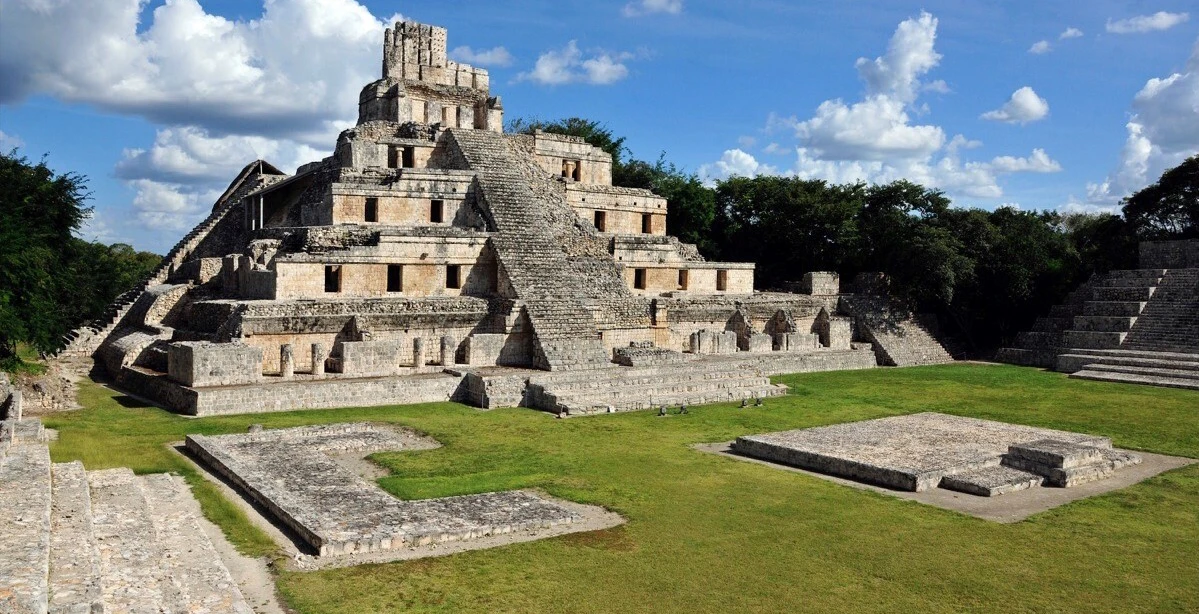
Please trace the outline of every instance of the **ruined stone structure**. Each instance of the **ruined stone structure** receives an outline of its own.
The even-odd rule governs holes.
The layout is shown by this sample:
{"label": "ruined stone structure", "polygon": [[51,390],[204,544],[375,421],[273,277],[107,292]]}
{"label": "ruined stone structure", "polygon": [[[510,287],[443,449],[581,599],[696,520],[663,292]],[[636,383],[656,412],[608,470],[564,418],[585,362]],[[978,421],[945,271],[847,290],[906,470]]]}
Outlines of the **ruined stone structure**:
{"label": "ruined stone structure", "polygon": [[1118,470],[1142,462],[1140,455],[1114,449],[1109,438],[933,413],[908,415],[737,438],[731,449],[738,454],[905,491],[919,492],[938,487],[979,496],[992,497],[1040,486],[1071,487],[1111,477]]}
{"label": "ruined stone structure", "polygon": [[1052,307],[1050,315],[1038,319],[1033,330],[1019,334],[1015,347],[1002,349],[996,358],[1004,362],[1058,369],[1080,379],[1136,383],[1199,390],[1199,241],[1147,242],[1140,246],[1140,269],[1098,274],[1070,295],[1066,303]]}
{"label": "ruined stone structure", "polygon": [[691,246],[666,235],[667,201],[649,191],[612,186],[612,157],[578,138],[546,133],[504,135],[502,101],[490,93],[488,72],[447,59],[445,29],[401,22],[385,33],[382,78],[361,91],[358,126],[340,134],[333,156],[301,167],[290,177],[264,162],[250,163],[215,205],[212,215],[178,245],[152,279],[114,304],[108,318],[74,334],[65,355],[93,356],[118,384],[182,413],[206,414],[457,400],[488,407],[519,404],[570,414],[781,394],[766,378],[778,373],[943,362],[951,358],[911,317],[874,317],[877,307],[868,302],[847,303],[834,274],[809,274],[803,294],[754,292],[754,264],[708,262]]}

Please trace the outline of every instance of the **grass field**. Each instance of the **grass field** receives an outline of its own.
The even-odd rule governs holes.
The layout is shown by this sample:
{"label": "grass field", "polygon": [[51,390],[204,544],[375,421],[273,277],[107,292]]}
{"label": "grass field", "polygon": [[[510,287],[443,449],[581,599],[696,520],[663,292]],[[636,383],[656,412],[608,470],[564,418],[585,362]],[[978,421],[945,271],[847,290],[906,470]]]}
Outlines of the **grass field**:
{"label": "grass field", "polygon": [[89,469],[126,465],[138,472],[176,471],[188,477],[208,514],[243,552],[260,556],[274,550],[268,539],[163,444],[193,433],[241,432],[252,422],[274,427],[359,420],[400,423],[427,432],[446,444],[438,450],[375,456],[394,473],[379,484],[402,498],[425,498],[536,486],[558,497],[609,507],[629,519],[622,527],[434,559],[278,576],[279,592],[298,612],[832,612],[1199,612],[1199,465],[1168,473],[1127,489],[1063,506],[1013,525],[1001,525],[799,474],[696,452],[691,443],[725,441],[741,435],[923,411],[934,411],[1111,436],[1116,446],[1199,458],[1199,393],[1082,381],[1023,367],[961,365],[800,375],[779,378],[793,393],[750,410],[723,405],[694,408],[690,415],[659,419],[648,412],[563,420],[525,409],[484,412],[453,404],[341,410],[190,420],[143,406],[90,383],[80,391],[85,410],[47,420],[62,435],[51,451],[56,462],[81,458]]}

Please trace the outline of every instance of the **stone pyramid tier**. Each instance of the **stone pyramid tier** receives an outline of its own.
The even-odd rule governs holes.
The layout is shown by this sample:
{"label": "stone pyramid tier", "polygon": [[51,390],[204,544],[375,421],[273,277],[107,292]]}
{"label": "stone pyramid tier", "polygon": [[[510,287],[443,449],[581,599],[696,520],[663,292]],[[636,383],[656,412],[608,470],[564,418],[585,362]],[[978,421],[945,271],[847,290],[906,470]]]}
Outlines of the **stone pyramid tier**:
{"label": "stone pyramid tier", "polygon": [[136,476],[127,468],[89,472],[78,462],[51,464],[45,440],[26,440],[0,446],[0,533],[6,537],[0,541],[0,611],[18,613],[73,612],[253,612],[201,526],[200,508],[181,479],[167,474]]}

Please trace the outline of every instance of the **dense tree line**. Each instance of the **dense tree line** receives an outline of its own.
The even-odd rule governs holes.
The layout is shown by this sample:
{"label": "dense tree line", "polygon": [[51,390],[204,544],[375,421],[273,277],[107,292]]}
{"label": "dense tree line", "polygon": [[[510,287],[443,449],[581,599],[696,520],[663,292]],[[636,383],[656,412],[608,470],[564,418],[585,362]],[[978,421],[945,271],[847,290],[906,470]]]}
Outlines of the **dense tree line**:
{"label": "dense tree line", "polygon": [[839,271],[846,286],[859,272],[880,271],[890,276],[892,296],[916,310],[937,314],[946,330],[961,338],[974,353],[984,355],[1008,341],[1094,273],[1135,266],[1139,240],[1199,237],[1199,156],[1167,171],[1159,181],[1124,200],[1124,216],[1105,214],[1069,214],[1001,208],[994,211],[953,206],[944,193],[902,180],[883,185],[838,184],[787,177],[733,177],[707,187],[696,175],[682,171],[662,157],[653,163],[632,158],[621,139],[599,122],[573,118],[555,121],[518,120],[509,125],[511,131],[530,133],[536,129],[578,136],[613,155],[615,185],[652,189],[669,200],[668,232],[698,246],[709,259],[756,262],[758,289],[776,288],[811,271]]}
{"label": "dense tree line", "polygon": [[114,298],[148,275],[162,259],[157,255],[136,251],[126,244],[104,245],[79,239],[74,234],[92,212],[85,204],[88,197],[85,177],[72,173],[56,174],[44,161],[34,164],[14,151],[0,156],[0,368],[11,367],[17,361],[18,346],[24,344],[37,351],[50,352],[58,348],[63,335],[83,323],[99,317]]}

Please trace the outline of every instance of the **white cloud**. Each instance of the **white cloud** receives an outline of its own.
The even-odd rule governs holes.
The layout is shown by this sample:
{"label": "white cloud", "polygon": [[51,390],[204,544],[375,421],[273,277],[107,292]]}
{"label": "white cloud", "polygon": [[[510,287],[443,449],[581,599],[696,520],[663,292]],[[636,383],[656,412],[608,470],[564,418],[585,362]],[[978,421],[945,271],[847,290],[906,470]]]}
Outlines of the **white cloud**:
{"label": "white cloud", "polygon": [[530,81],[545,85],[560,85],[574,83],[585,83],[595,85],[609,85],[628,77],[629,70],[625,63],[638,57],[630,52],[611,53],[600,51],[585,59],[576,42],[572,40],[562,49],[548,51],[539,57],[532,71],[518,74],[517,81]]}
{"label": "white cloud", "polygon": [[1173,13],[1161,11],[1151,15],[1134,17],[1116,21],[1108,20],[1106,24],[1106,31],[1110,33],[1123,34],[1143,33],[1166,30],[1185,22],[1189,19],[1189,13]]}
{"label": "white cloud", "polygon": [[757,138],[750,136],[742,136],[738,138],[738,142],[739,146],[743,149],[748,149],[753,147],[757,142]]}
{"label": "white cloud", "polygon": [[715,181],[727,179],[736,176],[752,178],[761,175],[778,175],[778,169],[772,166],[763,164],[757,161],[755,157],[739,149],[726,150],[719,161],[709,164],[702,165],[698,172],[700,179],[709,184]]}
{"label": "white cloud", "polygon": [[790,168],[780,169],[764,164],[741,149],[727,150],[718,161],[700,167],[700,177],[709,182],[735,175],[749,176],[776,174],[841,183],[855,182],[882,183],[904,179],[943,190],[955,197],[998,198],[1004,195],[998,179],[1012,173],[1061,171],[1061,165],[1037,148],[1027,157],[1000,156],[988,161],[962,161],[961,153],[983,145],[960,134],[948,140],[941,126],[913,124],[911,117],[931,112],[927,105],[916,100],[922,91],[948,91],[943,81],[923,82],[925,75],[939,64],[941,57],[934,48],[937,20],[926,12],[899,25],[890,41],[886,55],[874,60],[859,59],[856,66],[868,89],[863,100],[848,103],[840,99],[824,101],[809,120],[773,113],[768,117],[765,132],[769,134],[785,131],[793,133],[799,143],[793,148],[773,142],[764,150],[768,155],[793,151],[796,159]]}
{"label": "white cloud", "polygon": [[140,223],[151,230],[166,230],[180,232],[189,230],[210,211],[213,204],[222,192],[218,190],[198,190],[181,185],[142,179],[132,181],[131,185],[137,192],[132,204]]}
{"label": "white cloud", "polygon": [[1038,95],[1031,87],[1025,86],[1015,91],[1005,105],[999,109],[983,113],[981,119],[1011,123],[1025,124],[1043,119],[1049,114],[1049,105],[1047,101]]}
{"label": "white cloud", "polygon": [[945,80],[936,80],[923,85],[923,91],[924,91],[942,94],[948,94],[953,92]]}
{"label": "white cloud", "polygon": [[938,20],[927,12],[922,12],[918,18],[906,20],[899,25],[889,44],[886,54],[873,60],[859,58],[855,65],[860,75],[866,81],[870,94],[891,96],[905,103],[914,101],[921,88],[919,78],[938,65],[942,56],[934,50]]}
{"label": "white cloud", "polygon": [[494,66],[505,67],[510,66],[515,59],[505,47],[500,46],[487,50],[474,50],[468,46],[460,46],[450,52],[450,57],[457,61],[473,65],[488,67]]}
{"label": "white cloud", "polygon": [[1047,53],[1052,50],[1052,45],[1046,40],[1041,40],[1034,44],[1029,48],[1028,53],[1039,55]]}
{"label": "white cloud", "polygon": [[25,143],[22,139],[15,135],[10,135],[0,130],[0,154],[3,154],[7,155],[13,149],[24,147]]}
{"label": "white cloud", "polygon": [[787,153],[791,150],[782,146],[776,142],[771,142],[762,150],[769,155],[779,155]]}
{"label": "white cloud", "polygon": [[1073,27],[1069,27],[1059,35],[1059,40],[1063,40],[1082,37],[1084,35],[1083,31],[1077,28]]}
{"label": "white cloud", "polygon": [[310,142],[327,142],[354,116],[358,93],[364,84],[378,77],[378,51],[385,25],[355,0],[273,0],[264,3],[262,16],[245,22],[208,14],[196,0],[172,0],[156,8],[139,29],[139,13],[146,3],[141,0],[54,0],[10,0],[4,3],[4,17],[0,22],[0,102],[11,103],[33,94],[47,94],[67,102],[91,104],[110,112],[142,116],[157,124],[195,124],[218,132],[300,137]]}
{"label": "white cloud", "polygon": [[683,0],[636,0],[625,5],[622,10],[622,14],[626,17],[636,17],[649,14],[663,13],[676,15],[682,13],[683,9]]}
{"label": "white cloud", "polygon": [[1154,181],[1166,170],[1199,152],[1199,42],[1197,42],[1186,65],[1185,72],[1172,74],[1168,77],[1150,79],[1132,101],[1132,119],[1126,124],[1127,137],[1121,153],[1118,166],[1102,182],[1087,184],[1087,201],[1092,204],[1106,205],[1114,203]]}

